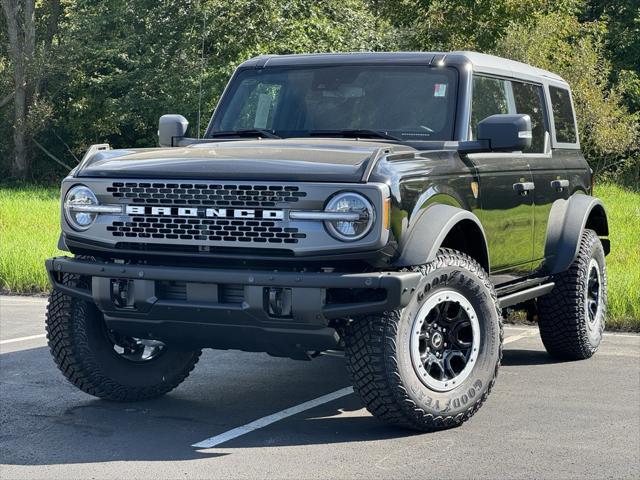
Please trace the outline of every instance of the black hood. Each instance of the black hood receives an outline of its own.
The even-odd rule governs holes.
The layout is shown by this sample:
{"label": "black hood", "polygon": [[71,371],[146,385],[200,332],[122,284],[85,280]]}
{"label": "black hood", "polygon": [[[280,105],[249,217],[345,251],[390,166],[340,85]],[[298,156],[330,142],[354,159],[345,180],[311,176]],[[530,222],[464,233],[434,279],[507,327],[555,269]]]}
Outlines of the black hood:
{"label": "black hood", "polygon": [[405,146],[374,141],[364,141],[341,139],[293,139],[275,140],[269,139],[203,143],[177,148],[131,149],[100,151],[82,163],[76,172],[77,177],[221,179],[233,179],[283,181],[361,182],[369,170],[370,162],[387,153],[414,150]]}

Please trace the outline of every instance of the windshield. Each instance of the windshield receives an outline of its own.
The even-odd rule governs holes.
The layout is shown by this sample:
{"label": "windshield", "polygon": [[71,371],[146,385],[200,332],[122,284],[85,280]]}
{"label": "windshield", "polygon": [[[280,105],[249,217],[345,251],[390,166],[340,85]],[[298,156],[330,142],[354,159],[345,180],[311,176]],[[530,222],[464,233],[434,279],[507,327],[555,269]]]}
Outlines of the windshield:
{"label": "windshield", "polygon": [[249,69],[239,72],[216,113],[209,136],[231,132],[255,133],[265,131],[282,138],[313,136],[347,136],[354,133],[358,136],[379,136],[383,138],[397,138],[404,141],[453,140],[457,76],[455,69],[420,66],[390,66],[341,66],[296,68],[284,67],[261,69]]}

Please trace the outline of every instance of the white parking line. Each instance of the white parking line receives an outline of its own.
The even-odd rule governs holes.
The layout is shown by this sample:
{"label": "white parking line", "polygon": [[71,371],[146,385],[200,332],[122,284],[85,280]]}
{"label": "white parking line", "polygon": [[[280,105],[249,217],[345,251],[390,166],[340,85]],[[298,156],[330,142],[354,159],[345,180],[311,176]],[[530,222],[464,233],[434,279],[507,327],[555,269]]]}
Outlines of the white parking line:
{"label": "white parking line", "polygon": [[39,335],[34,335],[16,338],[11,339],[3,340],[0,341],[0,345],[2,345],[14,343],[31,340],[38,339],[46,337],[46,334],[37,334]]}
{"label": "white parking line", "polygon": [[605,332],[604,335],[607,336],[615,337],[632,338],[640,339],[640,335],[636,334],[628,334],[612,332]]}
{"label": "white parking line", "polygon": [[[534,325],[525,325],[509,324],[504,326],[505,332],[526,331],[531,331],[533,335],[539,331],[538,327]],[[616,337],[629,338],[640,339],[640,333],[626,333],[614,331],[605,331],[603,336],[610,337]]]}
{"label": "white parking line", "polygon": [[47,301],[47,297],[40,297],[18,296],[8,296],[0,295],[0,305],[5,304],[10,304],[10,306],[21,305],[44,305]]}
{"label": "white parking line", "polygon": [[533,329],[524,332],[520,334],[509,337],[503,340],[503,345],[505,345],[522,339],[525,338],[533,336],[537,334],[537,330]]}
{"label": "white parking line", "polygon": [[346,387],[334,392],[280,411],[218,435],[204,440],[192,445],[194,448],[210,448],[269,425],[276,422],[304,411],[348,395],[353,394],[353,387]]}
{"label": "white parking line", "polygon": [[[192,445],[192,447],[202,449],[211,448],[256,430],[262,428],[286,418],[353,393],[353,387],[347,387],[337,391],[280,411],[270,415],[261,418],[239,427],[201,441]],[[518,335],[506,338],[503,342],[503,344],[511,343],[536,334],[538,330],[530,330]]]}

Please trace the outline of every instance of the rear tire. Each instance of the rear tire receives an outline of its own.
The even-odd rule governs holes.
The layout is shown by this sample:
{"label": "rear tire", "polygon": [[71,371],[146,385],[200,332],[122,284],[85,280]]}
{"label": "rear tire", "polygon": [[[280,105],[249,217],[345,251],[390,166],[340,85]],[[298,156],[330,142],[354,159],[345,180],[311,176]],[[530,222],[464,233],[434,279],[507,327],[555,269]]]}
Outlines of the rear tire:
{"label": "rear tire", "polygon": [[[79,389],[91,395],[108,400],[125,402],[146,400],[158,397],[172,390],[185,380],[199,359],[201,352],[172,350],[170,346],[149,348],[154,355],[144,356],[147,347],[107,330],[101,313],[94,304],[70,296],[54,289],[50,296],[46,316],[46,328],[49,347],[57,366],[68,380]],[[76,277],[66,274],[64,283],[75,284],[81,281]]]}
{"label": "rear tire", "polygon": [[590,358],[597,350],[601,342],[605,323],[607,304],[607,276],[604,249],[595,231],[587,229],[583,232],[577,257],[567,270],[554,277],[555,287],[550,293],[538,299],[539,328],[542,340],[548,353],[555,357],[570,360],[578,360]]}
{"label": "rear tire", "polygon": [[496,293],[486,273],[478,263],[466,255],[453,250],[441,249],[433,262],[413,269],[422,272],[423,276],[410,303],[404,309],[385,312],[356,319],[345,328],[345,340],[347,367],[356,392],[373,415],[393,425],[424,431],[429,431],[458,426],[475,414],[489,395],[496,378],[502,354],[502,320],[497,304]]}

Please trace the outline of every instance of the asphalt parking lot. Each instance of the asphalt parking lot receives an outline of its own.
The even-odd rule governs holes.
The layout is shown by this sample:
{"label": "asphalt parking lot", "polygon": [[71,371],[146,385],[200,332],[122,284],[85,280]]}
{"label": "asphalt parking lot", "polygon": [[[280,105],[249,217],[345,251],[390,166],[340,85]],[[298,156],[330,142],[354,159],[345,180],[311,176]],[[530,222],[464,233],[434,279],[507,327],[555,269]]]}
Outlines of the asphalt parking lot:
{"label": "asphalt parking lot", "polygon": [[350,390],[342,358],[325,356],[308,363],[238,352],[206,351],[190,378],[175,391],[161,399],[133,404],[119,404],[93,399],[68,384],[53,364],[44,340],[44,299],[0,296],[0,478],[296,478],[640,478],[640,335],[608,333],[598,354],[586,362],[555,363],[545,352],[535,329],[527,327],[506,327],[504,360],[496,387],[485,406],[461,428],[430,434],[416,434],[385,426],[370,416]]}

